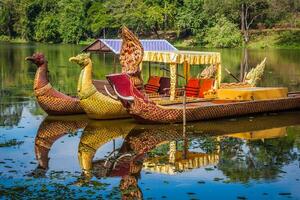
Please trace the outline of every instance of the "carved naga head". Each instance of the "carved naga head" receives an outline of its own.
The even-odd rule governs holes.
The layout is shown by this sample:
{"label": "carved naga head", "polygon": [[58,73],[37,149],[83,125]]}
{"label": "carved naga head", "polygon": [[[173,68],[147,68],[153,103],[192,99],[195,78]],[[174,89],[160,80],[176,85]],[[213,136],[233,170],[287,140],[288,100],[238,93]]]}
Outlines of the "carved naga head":
{"label": "carved naga head", "polygon": [[25,58],[25,60],[30,61],[35,64],[38,66],[36,67],[39,67],[44,64],[48,62],[47,61],[45,58],[44,54],[39,52],[35,53],[31,56]]}
{"label": "carved naga head", "polygon": [[78,54],[77,56],[69,58],[69,61],[75,63],[79,65],[83,68],[89,64],[91,62],[90,57],[90,53],[80,53],[82,54]]}
{"label": "carved naga head", "polygon": [[128,74],[136,73],[136,72],[140,71],[139,65],[142,62],[144,51],[143,47],[137,36],[132,32],[125,26],[123,26],[121,36],[122,34],[122,42],[120,54],[120,62],[122,66],[122,72],[124,72]]}

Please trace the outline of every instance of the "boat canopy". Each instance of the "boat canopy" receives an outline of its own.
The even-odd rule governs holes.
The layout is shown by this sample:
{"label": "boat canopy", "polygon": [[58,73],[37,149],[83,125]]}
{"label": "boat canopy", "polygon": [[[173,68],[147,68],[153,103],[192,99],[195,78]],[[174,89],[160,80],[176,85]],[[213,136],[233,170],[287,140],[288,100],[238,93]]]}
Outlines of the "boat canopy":
{"label": "boat canopy", "polygon": [[176,93],[177,73],[177,64],[183,64],[184,68],[184,76],[187,81],[189,77],[190,65],[199,65],[203,64],[208,65],[215,65],[217,69],[217,72],[215,84],[214,88],[219,88],[221,81],[221,56],[219,52],[209,52],[187,51],[180,51],[172,52],[160,51],[162,52],[156,51],[144,51],[143,61],[154,62],[168,63],[170,67],[170,99],[174,101]]}
{"label": "boat canopy", "polygon": [[[121,50],[122,40],[120,39],[98,39],[91,44],[83,49],[82,51],[91,52],[95,52],[99,53],[100,52],[107,53],[111,52],[115,54],[115,55],[119,55]],[[178,51],[175,47],[166,40],[162,39],[148,39],[146,40],[140,40],[143,47],[145,51],[156,51],[160,52],[163,51],[170,52],[174,52]]]}

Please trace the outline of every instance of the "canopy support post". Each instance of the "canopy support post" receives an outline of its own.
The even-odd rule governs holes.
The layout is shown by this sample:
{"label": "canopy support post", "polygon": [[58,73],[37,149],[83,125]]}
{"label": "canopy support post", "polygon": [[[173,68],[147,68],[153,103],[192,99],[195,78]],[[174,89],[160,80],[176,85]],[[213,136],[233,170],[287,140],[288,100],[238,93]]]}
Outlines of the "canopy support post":
{"label": "canopy support post", "polygon": [[184,76],[186,83],[184,84],[187,84],[188,78],[189,80],[190,72],[190,64],[186,61],[185,60],[183,64],[184,68]]}
{"label": "canopy support post", "polygon": [[177,69],[177,64],[175,63],[170,63],[170,98],[171,102],[173,100],[175,100],[176,95],[176,91],[177,75],[176,77]]}
{"label": "canopy support post", "polygon": [[116,60],[116,55],[114,53],[114,73],[118,72],[117,71]]}
{"label": "canopy support post", "polygon": [[222,76],[221,72],[222,66],[221,68],[221,63],[217,63],[216,65],[217,71],[216,80],[214,85],[214,89],[216,89],[220,88],[221,80],[221,76]]}

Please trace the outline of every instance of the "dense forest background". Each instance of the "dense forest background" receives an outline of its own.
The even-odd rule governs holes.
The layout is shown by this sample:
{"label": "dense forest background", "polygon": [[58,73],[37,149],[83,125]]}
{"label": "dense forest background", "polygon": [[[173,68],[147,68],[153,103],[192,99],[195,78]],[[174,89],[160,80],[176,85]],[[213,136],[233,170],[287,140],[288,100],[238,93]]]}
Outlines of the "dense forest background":
{"label": "dense forest background", "polygon": [[300,43],[300,0],[177,0],[0,0],[0,40],[9,40],[17,38],[28,41],[59,43],[74,43],[100,37],[112,38],[117,37],[121,26],[126,25],[141,37],[148,38],[165,38],[182,44],[212,47],[233,47],[245,45],[252,41],[262,39],[259,37],[266,36],[284,44],[293,43]]}

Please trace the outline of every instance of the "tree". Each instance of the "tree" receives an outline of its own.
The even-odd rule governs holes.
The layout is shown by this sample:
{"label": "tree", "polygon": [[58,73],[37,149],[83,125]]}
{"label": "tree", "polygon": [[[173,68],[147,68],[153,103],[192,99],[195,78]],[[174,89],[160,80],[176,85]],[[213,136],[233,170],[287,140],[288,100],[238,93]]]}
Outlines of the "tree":
{"label": "tree", "polygon": [[212,47],[222,48],[235,47],[241,45],[242,41],[242,37],[240,32],[236,25],[231,22],[228,20],[223,16],[218,19],[216,24],[212,27],[207,30],[205,34],[204,40],[207,44],[207,46]]}
{"label": "tree", "polygon": [[58,6],[59,4],[59,15],[60,19],[59,30],[62,40],[65,43],[79,43],[79,41],[84,31],[84,3],[80,0],[60,0]]}
{"label": "tree", "polygon": [[16,2],[13,0],[4,0],[0,2],[0,17],[1,15],[0,22],[0,30],[2,33],[3,34],[8,35],[11,39],[15,34],[15,32],[13,28],[14,25],[17,20]]}
{"label": "tree", "polygon": [[263,16],[265,13],[268,6],[266,2],[262,0],[242,0],[239,5],[240,7],[240,14],[241,26],[241,30],[243,34],[245,43],[248,43],[249,41],[249,30],[254,21],[258,18]]}
{"label": "tree", "polygon": [[52,42],[57,43],[61,41],[60,38],[60,34],[58,30],[59,28],[59,22],[58,18],[54,15],[46,15],[43,17],[38,19],[37,22],[35,36],[35,40],[41,42]]}
{"label": "tree", "polygon": [[113,16],[112,16],[108,14],[108,10],[105,6],[103,2],[96,2],[91,5],[92,6],[88,9],[87,14],[89,27],[92,32],[95,36],[100,36],[102,30],[106,29],[104,28],[109,28],[113,20]]}
{"label": "tree", "polygon": [[176,24],[179,31],[184,32],[188,34],[191,33],[194,35],[198,34],[201,31],[207,27],[209,23],[208,18],[203,8],[203,0],[185,0],[183,4],[183,6],[179,11],[176,19],[177,23]]}

